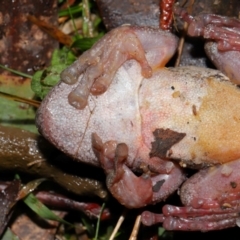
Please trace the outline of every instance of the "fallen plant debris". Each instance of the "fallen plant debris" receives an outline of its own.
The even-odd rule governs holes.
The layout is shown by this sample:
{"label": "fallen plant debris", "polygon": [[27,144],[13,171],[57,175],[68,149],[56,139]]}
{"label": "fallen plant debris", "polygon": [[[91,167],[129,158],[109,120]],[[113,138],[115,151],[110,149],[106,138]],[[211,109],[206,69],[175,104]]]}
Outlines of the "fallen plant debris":
{"label": "fallen plant debris", "polygon": [[0,193],[0,236],[1,236],[11,217],[13,212],[13,208],[17,201],[18,192],[20,191],[20,182],[19,180],[15,180],[13,181],[7,185],[7,187],[1,190]]}

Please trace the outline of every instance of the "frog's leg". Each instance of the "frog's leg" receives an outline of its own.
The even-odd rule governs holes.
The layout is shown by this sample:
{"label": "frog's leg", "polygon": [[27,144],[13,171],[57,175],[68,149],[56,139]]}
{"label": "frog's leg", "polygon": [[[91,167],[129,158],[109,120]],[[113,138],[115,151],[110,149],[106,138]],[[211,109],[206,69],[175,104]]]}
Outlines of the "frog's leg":
{"label": "frog's leg", "polygon": [[187,29],[188,35],[196,37],[201,36],[209,41],[205,45],[205,50],[207,54],[210,59],[218,69],[228,76],[233,83],[240,84],[240,76],[239,72],[240,64],[240,21],[237,19],[221,16],[210,14],[202,14],[194,18],[188,14],[185,10],[180,8],[176,8],[175,13],[180,16],[183,20],[189,23],[188,30]]}
{"label": "frog's leg", "polygon": [[[149,170],[144,173],[140,176],[136,176],[131,169],[127,166],[128,148],[125,143],[118,144],[114,141],[109,141],[103,144],[101,140],[96,134],[93,134],[92,140],[93,148],[100,162],[103,169],[105,170],[107,177],[106,183],[108,188],[113,195],[120,203],[128,208],[138,208],[146,206],[146,205],[164,200],[173,192],[177,189],[180,184],[186,179],[181,168],[174,164],[171,165],[171,169],[170,171],[168,162],[160,159],[158,159],[158,169],[160,173],[153,173]],[[151,168],[157,169],[153,160]]]}
{"label": "frog's leg", "polygon": [[185,9],[179,8],[175,8],[175,13],[181,18],[189,24],[188,29],[188,35],[196,37],[201,36],[205,39],[209,39],[217,42],[218,50],[223,51],[230,51],[234,50],[236,51],[240,51],[240,21],[237,19],[224,16],[221,16],[213,14],[201,14],[196,17],[189,16]]}
{"label": "frog's leg", "polygon": [[136,60],[140,64],[143,77],[147,78],[151,77],[153,70],[160,67],[164,67],[165,65],[175,52],[177,45],[177,37],[169,32],[161,31],[163,30],[144,27],[137,27],[126,25],[113,30],[108,33],[101,39],[89,50],[85,52],[71,65],[61,73],[61,80],[68,84],[73,84],[78,81],[80,82],[73,92],[70,93],[69,98],[69,103],[79,109],[83,109],[87,104],[87,100],[90,93],[96,95],[104,93],[112,81],[119,67],[126,61],[132,59]]}
{"label": "frog's leg", "polygon": [[157,224],[155,223],[163,222],[163,227],[168,230],[198,231],[196,230],[204,231],[215,230],[232,227],[239,224],[240,198],[240,186],[239,182],[240,178],[240,174],[239,169],[240,161],[236,159],[236,161],[202,170],[187,180],[181,188],[180,193],[182,202],[185,206],[179,207],[168,205],[163,206],[163,214],[156,214],[149,212],[144,212],[142,215],[142,220],[143,224],[148,225]]}

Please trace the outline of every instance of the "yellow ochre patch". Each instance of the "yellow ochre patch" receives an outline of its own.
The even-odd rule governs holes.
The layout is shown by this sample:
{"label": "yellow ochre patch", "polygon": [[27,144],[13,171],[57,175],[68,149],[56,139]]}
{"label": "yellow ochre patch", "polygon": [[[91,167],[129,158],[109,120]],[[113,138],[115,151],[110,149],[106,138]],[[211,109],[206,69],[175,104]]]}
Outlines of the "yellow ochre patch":
{"label": "yellow ochre patch", "polygon": [[234,85],[228,82],[218,82],[209,77],[208,82],[208,94],[202,99],[202,103],[197,113],[196,119],[199,123],[197,129],[198,140],[191,150],[193,154],[201,152],[202,158],[210,159],[214,162],[225,163],[240,158],[240,90]]}

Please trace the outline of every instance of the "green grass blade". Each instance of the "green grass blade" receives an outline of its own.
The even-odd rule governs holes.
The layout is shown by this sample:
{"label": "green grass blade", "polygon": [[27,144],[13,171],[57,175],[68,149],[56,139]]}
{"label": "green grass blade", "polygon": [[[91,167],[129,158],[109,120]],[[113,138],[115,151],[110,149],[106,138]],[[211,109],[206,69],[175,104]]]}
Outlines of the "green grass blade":
{"label": "green grass blade", "polygon": [[105,203],[103,203],[101,209],[98,219],[96,227],[96,230],[94,240],[97,240],[98,238],[99,230],[100,226],[101,216],[105,207]]}
{"label": "green grass blade", "polygon": [[64,220],[58,216],[54,213],[37,199],[33,194],[30,194],[23,200],[26,205],[36,213],[36,214],[44,219],[57,221],[68,225],[72,226],[72,224]]}
{"label": "green grass blade", "polygon": [[23,77],[30,78],[31,80],[32,76],[21,72],[15,70],[4,66],[2,65],[0,65],[0,67],[8,71],[16,74]]}

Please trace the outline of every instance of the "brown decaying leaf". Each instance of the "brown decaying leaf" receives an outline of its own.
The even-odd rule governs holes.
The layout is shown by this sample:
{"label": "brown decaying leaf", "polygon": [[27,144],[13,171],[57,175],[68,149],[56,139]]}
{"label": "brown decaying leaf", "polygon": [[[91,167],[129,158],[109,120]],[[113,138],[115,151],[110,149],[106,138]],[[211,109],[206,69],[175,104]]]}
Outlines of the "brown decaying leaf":
{"label": "brown decaying leaf", "polygon": [[[0,25],[1,32],[0,39],[0,64],[7,66],[12,69],[32,75],[36,70],[49,65],[52,53],[58,46],[58,42],[38,28],[38,27],[27,20],[27,16],[29,13],[42,21],[57,25],[58,14],[57,13],[57,0],[50,0],[46,1],[38,0],[19,0],[17,1],[1,0],[0,11],[1,20]],[[2,72],[1,68],[0,72]]]}
{"label": "brown decaying leaf", "polygon": [[[55,221],[45,221],[39,218],[35,215],[36,216],[29,216],[25,213],[22,213],[18,215],[18,216],[15,220],[10,227],[14,234],[20,238],[18,239],[27,240],[33,240],[31,239],[38,240],[54,240],[57,228],[58,227],[60,223]],[[64,213],[60,212],[54,211],[55,214],[62,217]]]}
{"label": "brown decaying leaf", "polygon": [[69,0],[64,3],[63,4],[60,9],[66,9],[74,4],[76,0]]}
{"label": "brown decaying leaf", "polygon": [[68,35],[65,34],[55,26],[40,20],[41,19],[37,19],[35,16],[31,15],[27,15],[29,16],[27,17],[31,22],[35,24],[41,29],[59,42],[65,45],[70,47],[73,43],[73,38]]}
{"label": "brown decaying leaf", "polygon": [[9,221],[13,211],[12,210],[13,207],[17,201],[17,196],[20,189],[20,181],[16,180],[14,180],[4,189],[0,191],[0,237],[3,232]]}

